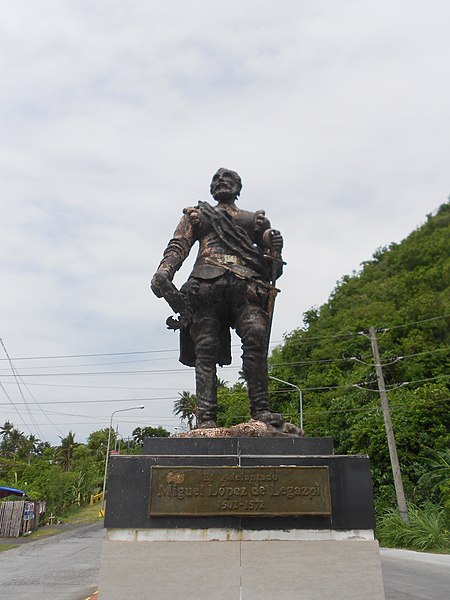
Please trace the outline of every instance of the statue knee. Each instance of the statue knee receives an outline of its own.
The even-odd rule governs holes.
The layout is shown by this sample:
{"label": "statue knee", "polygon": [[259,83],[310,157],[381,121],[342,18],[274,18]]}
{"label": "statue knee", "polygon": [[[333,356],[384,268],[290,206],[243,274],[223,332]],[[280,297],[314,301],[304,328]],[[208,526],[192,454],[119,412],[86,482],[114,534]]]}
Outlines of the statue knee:
{"label": "statue knee", "polygon": [[243,346],[256,346],[263,349],[267,346],[268,340],[268,333],[269,329],[268,325],[268,321],[265,314],[262,311],[247,315],[239,322],[236,328],[237,333],[241,339]]}
{"label": "statue knee", "polygon": [[204,317],[192,324],[190,330],[191,336],[194,342],[196,354],[197,356],[202,355],[210,356],[211,358],[215,358],[220,346],[219,334],[220,330],[220,323],[215,319]]}

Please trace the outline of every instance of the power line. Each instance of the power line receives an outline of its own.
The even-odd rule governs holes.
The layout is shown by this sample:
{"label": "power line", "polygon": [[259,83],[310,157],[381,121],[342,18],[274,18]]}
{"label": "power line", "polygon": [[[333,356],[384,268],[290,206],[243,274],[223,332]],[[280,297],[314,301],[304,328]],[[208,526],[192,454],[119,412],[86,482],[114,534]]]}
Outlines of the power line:
{"label": "power line", "polygon": [[[360,387],[362,386],[369,385],[374,382],[358,382],[350,384],[336,385],[325,386],[315,387],[304,387],[300,385],[301,391],[323,391],[321,390],[329,391],[335,389],[349,389],[353,387],[356,387],[365,391],[369,391],[379,393],[378,388],[377,390],[373,390],[369,388]],[[387,391],[394,390],[400,387],[417,383],[434,380],[442,378],[444,379],[450,377],[450,375],[446,374],[444,374],[431,377],[425,378],[417,380],[402,382],[397,384],[393,384],[390,386],[386,386]]]}
{"label": "power line", "polygon": [[[29,386],[54,387],[61,388],[73,388],[96,389],[102,389],[125,390],[138,390],[143,391],[152,390],[161,391],[165,390],[170,391],[179,391],[179,386],[175,388],[161,387],[155,387],[117,386],[86,385],[80,384],[62,384],[42,383],[38,383],[34,382],[26,384]],[[14,385],[13,382],[4,382],[4,385]]]}
{"label": "power line", "polygon": [[[72,358],[94,357],[109,356],[138,355],[141,354],[162,353],[167,352],[178,352],[178,349],[170,349],[168,350],[156,350],[134,351],[123,352],[105,353],[91,353],[80,354],[58,355],[39,356],[23,357],[13,357],[13,360],[34,360],[49,359]],[[6,359],[0,359],[1,360],[8,360]]]}
{"label": "power line", "polygon": [[23,425],[27,428],[30,434],[32,434],[32,432],[30,428],[26,425],[22,415],[16,406],[16,405],[6,390],[1,382],[0,383],[0,387],[9,401],[9,404],[5,404],[8,405],[12,405],[21,420]]}
{"label": "power line", "polygon": [[[142,398],[130,398],[110,399],[88,400],[68,400],[44,401],[40,404],[47,405],[52,405],[59,404],[57,405],[74,404],[93,404],[102,403],[125,402],[136,402],[159,401],[163,401],[168,400],[172,401],[178,399],[178,397],[146,397]],[[18,405],[23,405],[23,403],[15,403],[16,407]],[[0,403],[0,406],[8,405],[5,403]]]}
{"label": "power line", "polygon": [[422,355],[427,354],[431,354],[444,351],[445,352],[449,351],[450,350],[450,346],[446,346],[448,347],[445,347],[433,350],[419,352],[417,353],[400,356],[401,359],[413,357]]}
{"label": "power line", "polygon": [[[366,406],[356,408],[334,409],[306,408],[305,412],[309,416],[319,414],[337,414],[341,413],[362,412],[374,412],[372,411],[380,412],[381,416],[381,409],[379,405]],[[442,399],[432,401],[426,403],[426,406],[440,405],[442,403]],[[404,404],[392,403],[390,407],[394,410],[398,410],[404,406]],[[445,399],[446,400],[450,400],[450,397]]]}
{"label": "power line", "polygon": [[[33,416],[22,389],[19,383],[19,379],[31,398],[36,404],[42,413],[47,419],[50,424],[61,434],[61,431],[52,421],[48,415],[47,416],[41,407],[40,407],[38,402],[23,380],[21,376],[19,375],[7,350],[4,341],[0,337],[0,343],[6,355],[8,360],[18,388],[21,396],[25,404],[30,417],[31,421],[34,422]],[[37,424],[36,424],[35,428],[42,441],[45,441],[45,437]]]}
{"label": "power line", "polygon": [[[122,371],[103,371],[81,372],[50,373],[42,373],[22,374],[21,377],[39,377],[72,376],[80,376],[103,375],[121,375],[144,374],[160,374],[164,373],[171,374],[182,372],[187,372],[187,368],[178,368],[176,369],[144,370]],[[4,376],[12,376],[7,374]]]}
{"label": "power line", "polygon": [[[317,336],[310,336],[308,335],[303,339],[296,340],[296,342],[308,342],[309,340],[322,339],[329,339],[343,337],[348,337],[349,338],[366,333],[363,331],[359,331],[351,332],[349,331],[331,335]],[[395,329],[423,323],[436,320],[444,319],[450,317],[450,315],[442,315],[429,318],[406,323],[396,326],[376,327],[383,331],[388,331],[392,329]],[[300,333],[308,334],[308,331],[300,331]],[[298,330],[294,330],[294,334]],[[286,342],[286,339],[283,341]]]}
{"label": "power line", "polygon": [[[57,365],[55,364],[42,366],[41,369],[62,368],[77,368],[81,367],[104,366],[113,365],[128,364],[132,364],[152,362],[163,361],[170,361],[176,359],[176,357],[165,357],[161,358],[151,358],[140,360],[115,361],[105,362],[90,363],[74,364],[69,364]],[[24,369],[28,370],[36,368],[35,366],[29,366],[27,367],[21,367],[21,373]],[[240,352],[240,346],[235,350]],[[6,369],[4,368],[0,368],[0,371]]]}
{"label": "power line", "polygon": [[[74,358],[80,358],[110,356],[118,356],[135,355],[159,353],[178,353],[180,348],[175,348],[173,349],[163,349],[155,350],[133,351],[120,352],[106,353],[89,353],[77,354],[33,356],[25,357],[13,357],[12,360],[36,360],[51,359]],[[270,345],[283,343],[283,340],[278,340],[274,341],[270,341]],[[240,344],[232,344],[231,347],[240,348]],[[8,359],[0,358],[0,362]]]}
{"label": "power line", "polygon": [[[335,409],[305,408],[305,413],[311,416],[323,414],[323,415],[332,414],[360,412],[381,412],[379,405],[368,405],[362,407]],[[156,422],[178,422],[180,418],[173,416],[152,418],[151,416],[150,420]],[[120,423],[125,424],[132,424],[142,422],[142,419],[133,419],[129,417],[125,418],[121,417]],[[101,420],[95,422],[95,424],[102,424],[109,419],[110,416],[102,415],[93,417]],[[426,406],[441,405],[442,399],[431,401],[426,402]],[[88,423],[84,422],[76,422],[71,421],[66,423],[59,423],[62,425],[84,425]],[[392,403],[392,410],[399,410],[405,403]],[[236,419],[248,418],[249,414],[245,415],[227,415],[231,418]],[[87,415],[73,415],[82,418],[92,418]],[[63,416],[72,416],[68,413],[54,413]],[[282,413],[286,416],[289,416],[288,413]],[[450,400],[450,397],[443,399]]]}
{"label": "power line", "polygon": [[398,387],[400,387],[418,383],[422,383],[422,382],[434,380],[442,378],[444,379],[450,377],[450,375],[446,374],[442,374],[444,375],[439,375],[432,377],[415,380],[403,382],[399,384],[394,384],[386,388],[392,390]]}
{"label": "power line", "polygon": [[[141,397],[110,399],[76,400],[66,400],[44,401],[40,404],[47,405],[85,404],[111,403],[122,402],[142,402],[165,401],[173,401],[178,399],[178,396],[163,397]],[[373,390],[362,386],[372,385],[373,381],[367,382],[360,382],[342,385],[333,386],[309,387],[300,386],[303,391],[329,391],[335,389],[350,389],[356,387],[363,390],[378,393],[378,390]],[[450,377],[450,375],[444,374],[426,378],[398,383],[390,386],[386,386],[386,390],[395,390],[403,386],[430,381],[442,378],[444,379]],[[288,391],[284,388],[276,390],[271,390],[271,393],[282,393]],[[15,403],[15,406],[20,406],[25,403]],[[0,403],[0,406],[9,405],[6,403]]]}
{"label": "power line", "polygon": [[[191,367],[182,367],[184,368],[164,369],[134,370],[130,371],[102,371],[80,372],[50,373],[31,373],[25,374],[21,373],[21,377],[42,377],[65,376],[79,376],[102,375],[115,375],[150,374],[167,374],[186,373],[190,372]],[[228,370],[241,370],[242,368],[241,364],[236,366],[227,366],[221,367],[221,369]],[[10,377],[13,375],[3,374],[2,377]]]}
{"label": "power line", "polygon": [[[26,407],[31,421],[34,421],[23,393],[18,380],[17,375],[14,370],[14,367],[2,338],[0,338],[0,343],[5,353],[14,377],[16,383],[22,398]],[[13,401],[6,391],[2,385],[2,389],[12,405],[14,405]],[[35,424],[35,430],[39,431],[39,435],[42,435],[38,427]],[[20,414],[20,416],[24,424],[25,422]],[[28,428],[31,436],[32,433],[30,429]]]}
{"label": "power line", "polygon": [[[161,361],[166,361],[173,360],[174,356],[170,358],[159,358],[139,360],[120,361],[106,362],[93,363],[73,364],[68,364],[58,365],[54,364],[50,365],[45,365],[40,367],[41,369],[62,368],[77,368],[81,367],[104,366],[113,365],[130,364],[143,363]],[[26,367],[21,367],[21,371],[26,370],[35,369],[37,366],[30,366]],[[0,370],[5,370],[5,368],[0,368]]]}
{"label": "power line", "polygon": [[[83,421],[73,421],[73,420],[61,423],[62,426],[86,426],[88,425],[92,427],[97,426],[105,428],[108,422],[108,419],[104,419],[102,420],[96,421],[88,423]],[[159,419],[155,419],[151,421],[151,422],[159,426],[168,427],[175,426],[179,423],[179,419],[176,419],[172,422],[165,422]],[[138,425],[142,421],[127,421],[125,422],[120,422],[124,425]]]}
{"label": "power line", "polygon": [[[41,373],[23,374],[21,369],[21,377],[63,376],[69,376],[109,375],[139,374],[146,373],[152,374],[175,373],[188,373],[191,367],[180,367],[182,368],[166,369],[134,370],[128,371],[98,371],[54,373]],[[371,363],[366,363],[357,357],[353,356],[346,358],[339,358],[321,359],[304,361],[280,362],[270,366],[274,367],[283,366],[296,366],[314,364],[324,364],[336,362],[347,362],[353,360],[371,367]],[[446,347],[430,351],[425,351],[393,358],[391,362],[397,362],[403,359],[417,356],[445,351],[449,351],[450,347]],[[241,365],[230,366],[221,367],[227,370],[241,370]],[[74,368],[81,366],[91,366],[89,365],[73,365]],[[12,376],[7,373],[2,376]],[[107,363],[110,364],[124,364],[122,363]],[[35,367],[23,367],[26,369]],[[42,368],[53,368],[51,366]],[[125,361],[128,362],[136,362],[134,361]]]}
{"label": "power line", "polygon": [[[348,357],[298,361],[279,362],[269,366],[273,368],[281,366],[296,366],[320,364],[325,364],[337,362],[344,362],[355,361],[370,366],[374,366],[370,363],[365,363],[360,357],[354,356]],[[179,368],[175,369],[166,369],[150,370],[128,371],[125,372],[107,371],[106,374],[126,373],[130,374],[137,373],[179,373],[187,373],[190,371],[185,368]],[[80,387],[110,389],[162,389],[160,388],[135,388],[116,386],[90,386],[51,384],[42,384],[34,383],[28,385],[36,385],[68,387]],[[422,355],[449,351],[450,347],[446,347],[433,350],[404,355],[392,358],[392,363],[405,359]],[[57,375],[84,375],[84,373],[78,373],[69,372],[65,373],[57,373]],[[235,366],[228,366],[223,368],[232,370],[241,369],[240,365]],[[39,376],[52,376],[52,373],[39,373]],[[86,365],[73,365],[73,367],[88,366],[96,366],[94,365],[84,364]],[[124,361],[126,363],[145,362],[147,361]],[[86,372],[87,375],[96,374],[102,374],[97,372]],[[36,367],[22,367],[21,372],[25,369],[33,369]],[[72,365],[61,365],[56,368],[70,367]],[[98,364],[125,364],[123,363],[95,363]],[[52,368],[55,366],[45,366],[44,368]],[[24,376],[33,376],[33,374],[23,375]]]}
{"label": "power line", "polygon": [[[51,359],[74,358],[112,356],[120,356],[150,354],[173,353],[179,353],[179,348],[173,349],[165,349],[121,352],[105,353],[89,353],[75,354],[53,355],[34,356],[22,357],[14,357],[10,360],[39,360]],[[377,327],[383,331],[387,331],[442,319],[449,318],[450,315],[442,315],[391,326]],[[363,334],[363,331],[348,332],[318,336],[309,336],[303,340],[295,340],[299,342],[320,339],[329,339],[343,337],[352,337]],[[271,345],[285,343],[286,339],[269,342]],[[338,361],[347,359],[341,358],[322,360],[334,360]],[[125,364],[117,361],[117,363],[98,363],[101,364]],[[232,347],[240,348],[240,344],[232,344]],[[2,361],[9,360],[8,358],[0,358],[0,362]],[[143,362],[141,361],[123,361],[126,362]],[[299,333],[308,333],[306,330]],[[166,360],[164,359],[155,359],[158,360]]]}
{"label": "power line", "polygon": [[[35,399],[28,387],[36,385],[51,387],[102,389],[157,390],[161,388],[122,386],[112,386],[42,383],[25,383],[23,378],[43,377],[74,376],[106,375],[110,376],[121,375],[150,374],[155,375],[189,373],[186,367],[171,369],[153,369],[122,371],[107,370],[103,371],[50,373],[39,373],[19,374],[15,366],[11,365],[12,373],[2,377],[13,377],[24,401],[17,406],[25,406],[29,414],[30,420],[34,420],[29,406],[19,383],[19,378],[37,406],[49,404],[67,404],[131,402],[138,402],[137,398],[123,399],[85,400],[44,402],[40,403]],[[105,357],[177,353],[178,349],[171,350],[153,350],[107,353],[83,354],[25,357],[20,357],[14,360],[33,360],[88,357]],[[323,364],[356,360],[362,362],[359,357],[342,357],[302,361],[278,363],[272,367]],[[376,393],[378,392],[368,387],[373,382],[360,382],[354,384],[301,388],[306,391],[330,391],[336,389],[349,389],[353,387]],[[388,386],[391,391],[401,387],[445,378],[449,375],[439,375],[412,381],[406,381]],[[318,339],[349,338],[359,335],[364,332],[342,332],[337,334],[321,336],[308,336],[300,342]],[[442,315],[389,327],[381,331],[385,333],[391,329],[417,325],[446,318],[450,315]],[[417,356],[448,351],[448,347],[405,355],[393,358],[393,362]],[[107,363],[96,363],[102,365],[114,365],[141,362],[149,360],[173,360],[172,355],[162,358],[150,358],[142,360],[118,361]],[[157,397],[143,399],[140,401],[175,401],[176,397]],[[2,389],[9,401],[25,424],[24,420],[12,399],[7,393],[5,387],[1,384]],[[76,368],[87,366],[91,367],[97,365],[92,363],[88,365],[55,365],[54,368],[58,369],[67,367]],[[226,366],[223,370],[237,371],[241,369],[240,363],[239,366]],[[44,366],[43,369],[51,369],[53,366]],[[13,385],[13,382],[3,382],[7,385]],[[168,391],[179,388],[163,388]],[[0,360],[12,360],[4,349],[9,358]],[[363,363],[373,368],[373,364]],[[237,343],[232,347],[241,347]],[[22,367],[26,370],[34,367]],[[40,409],[45,417],[50,418]],[[1,405],[8,406],[7,402]],[[280,342],[270,342],[275,344]]]}
{"label": "power line", "polygon": [[[63,433],[58,427],[50,418],[46,412],[42,409],[41,405],[35,397],[29,388],[27,384],[23,381],[21,376],[19,374],[19,378],[30,396],[34,401],[40,413],[48,420],[49,424],[53,426],[55,428],[59,435],[63,436]],[[40,437],[42,441],[45,441],[45,436],[44,438]]]}
{"label": "power line", "polygon": [[442,319],[449,318],[450,314],[439,316],[438,316],[420,320],[404,324],[402,324],[395,326],[391,326],[383,329],[391,330],[396,329],[397,329],[409,326],[423,323]]}

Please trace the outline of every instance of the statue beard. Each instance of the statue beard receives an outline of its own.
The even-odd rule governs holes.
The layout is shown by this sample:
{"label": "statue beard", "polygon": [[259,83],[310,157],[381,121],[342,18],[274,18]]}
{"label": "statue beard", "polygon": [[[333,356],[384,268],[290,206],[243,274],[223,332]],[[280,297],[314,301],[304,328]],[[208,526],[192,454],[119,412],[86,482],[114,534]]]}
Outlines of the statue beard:
{"label": "statue beard", "polygon": [[234,190],[232,191],[223,187],[216,191],[212,194],[214,199],[219,203],[224,203],[231,204],[237,199],[238,195]]}

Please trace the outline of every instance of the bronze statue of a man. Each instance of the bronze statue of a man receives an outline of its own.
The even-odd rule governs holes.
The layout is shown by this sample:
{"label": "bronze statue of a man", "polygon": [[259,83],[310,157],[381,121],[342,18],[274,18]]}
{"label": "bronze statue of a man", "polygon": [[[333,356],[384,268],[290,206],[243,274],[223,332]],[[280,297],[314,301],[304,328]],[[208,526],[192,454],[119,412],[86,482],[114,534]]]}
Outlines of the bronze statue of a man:
{"label": "bronze statue of a man", "polygon": [[[222,168],[217,171],[212,180],[210,190],[217,205],[213,207],[205,202],[199,202],[197,206],[186,208],[152,280],[151,287],[156,296],[165,298],[174,310],[182,315],[179,322],[169,318],[168,325],[172,328],[180,328],[180,362],[195,367],[198,410],[197,425],[202,428],[217,427],[217,385],[216,366],[231,365],[230,328],[235,329],[242,342],[243,374],[247,384],[251,415],[255,419],[280,428],[284,422],[281,415],[271,412],[269,407],[267,357],[274,298],[276,294],[275,282],[282,272],[281,252],[283,239],[279,231],[272,229],[264,211],[250,212],[239,209],[235,203],[243,185],[237,172]],[[180,291],[170,282],[198,240],[199,252],[192,272]]]}

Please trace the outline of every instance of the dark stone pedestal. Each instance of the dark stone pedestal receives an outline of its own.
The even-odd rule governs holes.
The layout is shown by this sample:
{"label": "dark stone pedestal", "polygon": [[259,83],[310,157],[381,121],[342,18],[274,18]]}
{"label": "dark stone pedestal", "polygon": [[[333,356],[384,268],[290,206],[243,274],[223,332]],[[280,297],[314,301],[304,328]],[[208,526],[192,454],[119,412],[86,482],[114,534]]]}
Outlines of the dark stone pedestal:
{"label": "dark stone pedestal", "polygon": [[[144,443],[144,456],[112,456],[110,466],[105,527],[110,528],[227,528],[253,530],[268,529],[330,529],[335,530],[374,529],[375,523],[369,459],[364,456],[336,456],[332,454],[332,443],[330,439],[316,438],[149,438]],[[274,517],[163,517],[153,518],[148,516],[151,466],[239,466],[325,466],[329,467],[332,514],[328,516]]]}
{"label": "dark stone pedestal", "polygon": [[[98,600],[120,600],[125,597],[157,600],[169,597],[181,597],[187,600],[274,600],[287,600],[298,596],[318,600],[347,600],[351,598],[383,600],[384,594],[378,546],[372,535],[375,523],[369,460],[366,456],[334,456],[331,440],[310,438],[154,438],[145,440],[143,456],[114,456],[110,463],[105,523],[109,536],[103,547]],[[325,516],[224,516],[204,517],[181,516],[161,517],[149,516],[151,466],[173,468],[176,475],[178,467],[258,467],[302,466],[307,467],[328,467],[332,514]]]}

